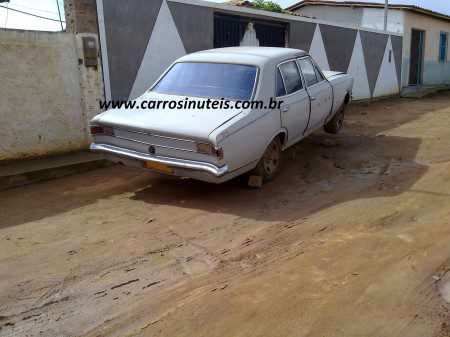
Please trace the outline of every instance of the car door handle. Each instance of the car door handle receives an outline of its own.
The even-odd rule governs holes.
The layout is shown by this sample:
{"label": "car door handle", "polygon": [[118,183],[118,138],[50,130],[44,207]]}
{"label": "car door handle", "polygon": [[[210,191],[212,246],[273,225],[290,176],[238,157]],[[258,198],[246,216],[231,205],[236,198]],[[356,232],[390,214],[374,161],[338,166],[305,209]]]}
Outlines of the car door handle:
{"label": "car door handle", "polygon": [[310,99],[312,101],[316,100],[316,96],[311,96]]}
{"label": "car door handle", "polygon": [[290,107],[285,107],[287,108],[283,108],[282,111],[285,112],[289,111]]}

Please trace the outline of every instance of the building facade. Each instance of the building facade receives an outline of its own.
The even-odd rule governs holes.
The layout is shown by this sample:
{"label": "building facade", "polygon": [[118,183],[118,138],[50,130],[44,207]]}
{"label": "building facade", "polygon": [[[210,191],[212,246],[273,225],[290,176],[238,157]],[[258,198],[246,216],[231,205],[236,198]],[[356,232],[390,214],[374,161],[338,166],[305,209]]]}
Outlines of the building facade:
{"label": "building facade", "polygon": [[[419,7],[407,5],[389,5],[387,21],[387,31],[403,34],[403,44],[401,82],[403,88],[418,85],[430,86],[441,85],[450,85],[450,57],[448,48],[450,29],[450,16],[424,9]],[[342,2],[306,0],[286,8],[296,13],[315,17],[319,19],[337,22],[344,22],[372,29],[384,29],[384,5],[375,3],[352,2],[348,1]]]}
{"label": "building facade", "polygon": [[304,50],[310,54],[323,69],[347,72],[355,78],[353,94],[353,99],[364,99],[381,96],[398,94],[401,86],[400,75],[402,56],[402,37],[399,33],[388,32],[342,23],[336,23],[293,15],[275,13],[244,7],[194,0],[136,0],[131,2],[119,0],[97,0],[97,8],[103,65],[106,99],[123,100],[135,99],[144,93],[173,61],[186,54],[207,49],[234,46],[265,46],[290,47]]}

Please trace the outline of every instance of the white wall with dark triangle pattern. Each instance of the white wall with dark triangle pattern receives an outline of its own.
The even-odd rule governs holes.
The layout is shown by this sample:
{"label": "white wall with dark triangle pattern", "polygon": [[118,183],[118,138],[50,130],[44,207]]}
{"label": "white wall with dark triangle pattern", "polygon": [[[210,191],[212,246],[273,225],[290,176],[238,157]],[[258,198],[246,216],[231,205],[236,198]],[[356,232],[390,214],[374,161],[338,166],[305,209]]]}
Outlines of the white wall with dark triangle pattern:
{"label": "white wall with dark triangle pattern", "polygon": [[[338,70],[330,68],[330,57],[340,57],[339,44],[352,43],[353,47],[347,45],[345,49],[345,62],[340,63],[345,65],[349,62],[347,72],[354,77],[353,99],[363,99],[399,93],[400,81],[394,59],[393,45],[390,36],[384,32],[345,26],[337,26],[333,23],[285,15],[265,13],[251,9],[212,3],[195,0],[163,0],[157,15],[142,58],[137,67],[139,69],[133,78],[132,85],[128,90],[130,99],[135,99],[145,92],[173,61],[186,54],[186,45],[191,46],[194,41],[196,46],[205,45],[204,49],[211,48],[214,30],[206,31],[200,24],[212,20],[215,13],[223,13],[241,16],[252,19],[257,15],[259,19],[264,19],[279,22],[281,17],[292,22],[302,22],[310,26],[308,35],[302,40],[302,27],[295,29],[295,37],[291,36],[289,40],[302,41],[304,48],[324,70]],[[123,50],[115,52],[118,48],[108,48],[108,44],[115,43],[114,36],[108,36],[109,27],[115,24],[117,18],[112,13],[116,15],[126,15],[133,11],[130,4],[118,1],[97,0],[102,49],[110,55],[103,55],[105,71],[105,82],[114,79],[116,83],[120,83],[120,78],[115,78],[116,74],[124,75],[115,69],[111,68],[111,64],[120,64],[120,62],[107,62],[125,57]],[[340,36],[338,31],[343,31],[342,27],[357,31],[356,39],[351,41],[335,41],[333,27],[335,25],[337,38]],[[241,41],[240,45],[256,45],[256,36],[250,24]],[[328,43],[333,43],[326,47],[321,31],[321,25],[325,25]],[[135,0],[133,3],[137,12],[141,1],[143,6],[145,0]],[[185,33],[194,31],[198,25],[198,36],[191,36]],[[126,12],[120,8],[105,8],[105,6],[127,6]],[[371,48],[384,48],[374,53],[366,53]],[[380,43],[386,35],[389,37],[386,44]],[[198,9],[184,14],[186,8]],[[116,93],[112,92],[108,96],[114,99]],[[105,88],[110,88],[109,83],[105,83]],[[364,40],[360,35],[364,32]],[[373,64],[382,65],[378,68]],[[183,11],[179,6],[185,6]],[[138,29],[134,34],[140,34]],[[373,58],[367,61],[365,57]],[[311,38],[312,31],[314,27],[314,33]],[[327,56],[327,51],[332,54]],[[133,42],[127,41],[127,45]],[[352,49],[351,58],[349,53]]]}

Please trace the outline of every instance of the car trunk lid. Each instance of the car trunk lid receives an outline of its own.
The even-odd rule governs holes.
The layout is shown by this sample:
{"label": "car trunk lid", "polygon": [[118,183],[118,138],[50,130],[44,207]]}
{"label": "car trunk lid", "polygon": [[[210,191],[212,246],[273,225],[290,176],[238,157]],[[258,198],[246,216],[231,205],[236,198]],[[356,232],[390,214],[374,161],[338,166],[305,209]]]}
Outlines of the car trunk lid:
{"label": "car trunk lid", "polygon": [[[171,101],[172,100],[179,104],[196,100],[196,104],[206,104],[207,98],[191,97],[153,93],[146,93],[137,100],[134,108],[130,109],[122,108],[116,109],[112,109],[103,113],[99,119],[100,124],[115,128],[138,131],[152,134],[207,142],[211,132],[221,125],[240,113],[242,109],[231,108],[229,109],[185,109],[184,107],[180,109],[161,108],[157,109],[147,109],[141,107],[142,101],[161,100]],[[214,99],[208,99],[213,103]]]}

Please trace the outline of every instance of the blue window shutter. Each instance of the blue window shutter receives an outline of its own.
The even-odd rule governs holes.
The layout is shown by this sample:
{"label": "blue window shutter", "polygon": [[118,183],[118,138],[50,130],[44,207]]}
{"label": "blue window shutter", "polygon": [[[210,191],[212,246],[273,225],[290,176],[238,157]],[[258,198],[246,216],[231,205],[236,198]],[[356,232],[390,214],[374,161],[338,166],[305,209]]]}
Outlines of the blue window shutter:
{"label": "blue window shutter", "polygon": [[448,34],[446,33],[441,33],[440,35],[439,54],[439,61],[446,61],[447,48],[448,38]]}

